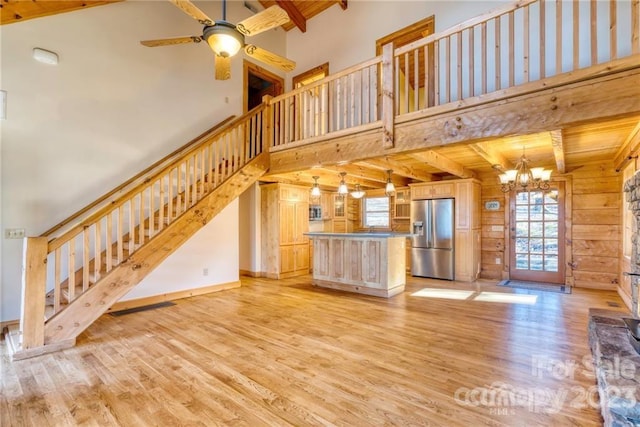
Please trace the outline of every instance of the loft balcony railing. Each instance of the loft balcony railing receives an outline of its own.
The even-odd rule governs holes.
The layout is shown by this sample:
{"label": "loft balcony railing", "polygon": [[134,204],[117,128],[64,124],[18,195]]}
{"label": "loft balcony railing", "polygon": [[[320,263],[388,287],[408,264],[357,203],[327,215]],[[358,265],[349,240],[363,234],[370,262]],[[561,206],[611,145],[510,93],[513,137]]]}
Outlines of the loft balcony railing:
{"label": "loft balcony railing", "polygon": [[394,122],[407,121],[419,114],[424,115],[436,107],[477,100],[483,96],[618,59],[640,54],[640,2],[636,0],[618,1],[614,0],[598,1],[523,0],[502,7],[407,45],[395,48],[391,45],[385,46],[381,55],[315,82],[271,99],[274,126],[273,152],[381,127],[387,145],[392,144]]}

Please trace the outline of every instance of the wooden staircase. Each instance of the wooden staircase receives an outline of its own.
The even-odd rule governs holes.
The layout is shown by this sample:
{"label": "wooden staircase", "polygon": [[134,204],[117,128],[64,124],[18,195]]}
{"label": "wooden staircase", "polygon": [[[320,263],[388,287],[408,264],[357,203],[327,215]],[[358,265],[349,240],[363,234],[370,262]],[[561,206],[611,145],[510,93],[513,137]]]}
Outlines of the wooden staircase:
{"label": "wooden staircase", "polygon": [[46,235],[25,239],[23,283],[23,302],[20,327],[5,333],[14,360],[31,357],[73,346],[77,336],[113,305],[267,171],[269,166],[268,137],[271,133],[267,120],[263,120],[266,103],[202,137],[193,145],[145,176],[142,182],[120,191],[121,195],[83,210],[79,218],[65,221]]}

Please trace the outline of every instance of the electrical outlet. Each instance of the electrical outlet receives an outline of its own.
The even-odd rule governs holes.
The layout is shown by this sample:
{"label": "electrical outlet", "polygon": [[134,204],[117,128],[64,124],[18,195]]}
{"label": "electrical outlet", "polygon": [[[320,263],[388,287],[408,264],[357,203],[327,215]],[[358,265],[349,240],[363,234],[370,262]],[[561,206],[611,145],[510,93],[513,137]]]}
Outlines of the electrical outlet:
{"label": "electrical outlet", "polygon": [[496,265],[500,265],[501,263],[501,259],[499,258],[495,258],[495,263]]}
{"label": "electrical outlet", "polygon": [[18,228],[14,229],[5,229],[5,238],[8,239],[21,239],[25,237],[25,229],[23,228]]}
{"label": "electrical outlet", "polygon": [[492,225],[491,230],[491,231],[495,232],[499,232],[503,231],[503,226],[497,225]]}
{"label": "electrical outlet", "polygon": [[208,268],[204,268],[203,271],[203,276],[208,276],[209,272],[209,269]]}

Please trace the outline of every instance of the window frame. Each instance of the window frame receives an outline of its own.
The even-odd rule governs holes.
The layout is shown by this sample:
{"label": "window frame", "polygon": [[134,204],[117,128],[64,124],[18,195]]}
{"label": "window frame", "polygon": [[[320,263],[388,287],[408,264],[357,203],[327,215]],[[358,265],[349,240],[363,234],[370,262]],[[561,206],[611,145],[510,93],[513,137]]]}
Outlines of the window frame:
{"label": "window frame", "polygon": [[[392,205],[391,201],[391,197],[384,194],[373,194],[369,195],[365,195],[362,199],[362,209],[361,207],[362,215],[362,227],[365,228],[374,229],[387,230],[391,229],[391,223],[392,219],[391,210]],[[377,212],[375,213],[386,212],[382,210],[367,210],[367,199],[387,199],[387,207],[386,211],[387,217],[387,225],[383,226],[379,225],[368,225],[368,218],[367,213],[372,212],[370,213]]]}

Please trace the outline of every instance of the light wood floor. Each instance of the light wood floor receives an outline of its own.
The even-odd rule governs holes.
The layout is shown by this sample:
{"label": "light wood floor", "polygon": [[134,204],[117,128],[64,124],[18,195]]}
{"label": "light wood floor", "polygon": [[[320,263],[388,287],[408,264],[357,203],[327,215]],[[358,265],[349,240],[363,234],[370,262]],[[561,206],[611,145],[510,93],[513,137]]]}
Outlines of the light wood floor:
{"label": "light wood floor", "polygon": [[[579,290],[570,295],[532,291],[538,298],[535,305],[417,297],[411,293],[426,287],[509,293],[514,291],[486,282],[470,284],[411,279],[406,292],[389,300],[314,288],[309,277],[279,281],[243,278],[243,288],[178,301],[176,306],[117,317],[104,315],[79,338],[76,348],[19,362],[9,362],[4,342],[2,348],[0,419],[1,426],[94,425],[245,425],[342,425],[346,426],[419,425],[469,426],[566,425],[586,426],[602,424],[598,410],[592,407],[595,381],[583,364],[583,357],[591,358],[587,342],[587,311],[589,307],[607,308],[607,300],[622,304],[616,293]],[[490,390],[511,390],[513,400],[503,399],[490,407]],[[557,399],[556,412],[544,404],[544,393],[553,392]]]}

